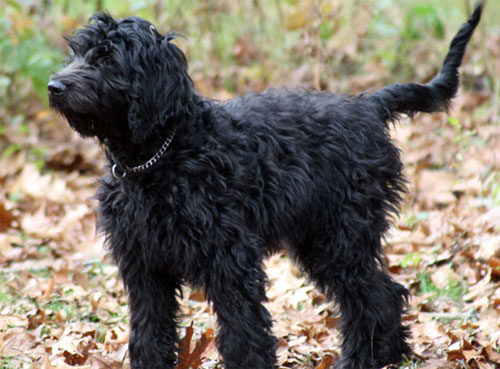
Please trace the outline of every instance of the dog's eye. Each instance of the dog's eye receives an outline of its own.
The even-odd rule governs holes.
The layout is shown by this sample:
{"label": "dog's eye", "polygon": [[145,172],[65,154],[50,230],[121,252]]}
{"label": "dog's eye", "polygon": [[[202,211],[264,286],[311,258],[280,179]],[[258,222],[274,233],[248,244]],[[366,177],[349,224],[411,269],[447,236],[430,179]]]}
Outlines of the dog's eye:
{"label": "dog's eye", "polygon": [[65,58],[63,61],[63,65],[66,66],[70,64],[71,64],[72,60],[73,62],[73,57],[70,56],[70,57]]}
{"label": "dog's eye", "polygon": [[102,59],[102,63],[105,65],[112,65],[114,64],[113,60],[109,57],[105,57]]}

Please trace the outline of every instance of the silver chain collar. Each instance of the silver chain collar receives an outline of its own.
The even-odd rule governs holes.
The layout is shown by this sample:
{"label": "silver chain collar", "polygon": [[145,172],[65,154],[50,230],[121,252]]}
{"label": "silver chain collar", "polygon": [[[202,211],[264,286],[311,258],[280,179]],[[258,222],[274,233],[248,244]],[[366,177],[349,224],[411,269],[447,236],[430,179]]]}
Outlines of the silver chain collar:
{"label": "silver chain collar", "polygon": [[176,132],[176,127],[164,142],[160,148],[149,160],[142,164],[134,167],[125,166],[123,172],[119,173],[121,170],[116,163],[111,167],[111,172],[114,178],[118,179],[123,178],[129,173],[136,173],[144,171],[150,168],[158,162],[158,161],[163,155],[166,151],[170,145]]}

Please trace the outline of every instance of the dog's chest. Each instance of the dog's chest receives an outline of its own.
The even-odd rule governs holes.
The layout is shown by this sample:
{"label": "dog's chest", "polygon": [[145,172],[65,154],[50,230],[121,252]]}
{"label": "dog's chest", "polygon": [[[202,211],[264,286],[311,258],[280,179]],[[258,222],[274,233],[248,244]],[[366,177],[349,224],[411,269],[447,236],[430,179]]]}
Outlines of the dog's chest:
{"label": "dog's chest", "polygon": [[136,184],[124,183],[114,180],[102,181],[96,196],[99,201],[98,222],[99,229],[105,233],[111,252],[120,254],[129,252],[136,254],[144,253],[144,245],[151,245],[149,251],[154,248],[168,228],[174,227],[169,222],[173,215],[168,201],[169,195],[163,196]]}
{"label": "dog's chest", "polygon": [[208,242],[209,234],[214,228],[210,222],[215,222],[213,212],[216,207],[212,203],[200,201],[200,194],[196,195],[185,189],[186,183],[181,185],[178,181],[174,184],[165,185],[159,184],[146,186],[135,183],[120,183],[113,180],[102,183],[97,193],[99,203],[98,226],[106,235],[108,251],[120,267],[120,260],[133,258],[150,269],[167,270],[189,280],[195,281],[199,279],[199,258],[205,254],[209,254],[206,249],[212,247],[216,242]]}

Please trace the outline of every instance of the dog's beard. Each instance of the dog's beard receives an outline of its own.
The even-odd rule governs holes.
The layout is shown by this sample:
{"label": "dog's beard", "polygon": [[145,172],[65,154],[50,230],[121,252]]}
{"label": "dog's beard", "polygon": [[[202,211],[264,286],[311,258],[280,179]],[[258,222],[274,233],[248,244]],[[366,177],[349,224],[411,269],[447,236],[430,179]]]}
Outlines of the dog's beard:
{"label": "dog's beard", "polygon": [[50,107],[68,121],[69,125],[83,137],[91,137],[97,134],[96,126],[97,124],[97,115],[89,109],[92,106],[90,101],[76,101],[67,94],[60,97],[50,97]]}
{"label": "dog's beard", "polygon": [[95,118],[88,116],[79,116],[75,114],[67,115],[69,114],[62,114],[67,120],[69,125],[81,136],[85,138],[94,137],[98,135],[98,123]]}
{"label": "dog's beard", "polygon": [[129,107],[122,106],[115,101],[107,101],[94,92],[88,86],[68,91],[59,96],[50,96],[50,107],[66,119],[71,127],[84,138],[93,137],[107,137],[114,134],[120,130],[119,125],[126,121],[126,115]]}

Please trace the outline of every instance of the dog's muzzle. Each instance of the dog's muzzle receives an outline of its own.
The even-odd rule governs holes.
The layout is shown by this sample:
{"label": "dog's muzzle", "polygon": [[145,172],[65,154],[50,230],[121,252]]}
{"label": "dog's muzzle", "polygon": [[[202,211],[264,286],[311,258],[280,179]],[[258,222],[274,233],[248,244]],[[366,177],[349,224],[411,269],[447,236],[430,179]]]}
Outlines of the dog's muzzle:
{"label": "dog's muzzle", "polygon": [[66,86],[59,80],[51,80],[48,84],[48,86],[47,86],[49,94],[53,96],[57,96],[63,94],[66,88]]}

